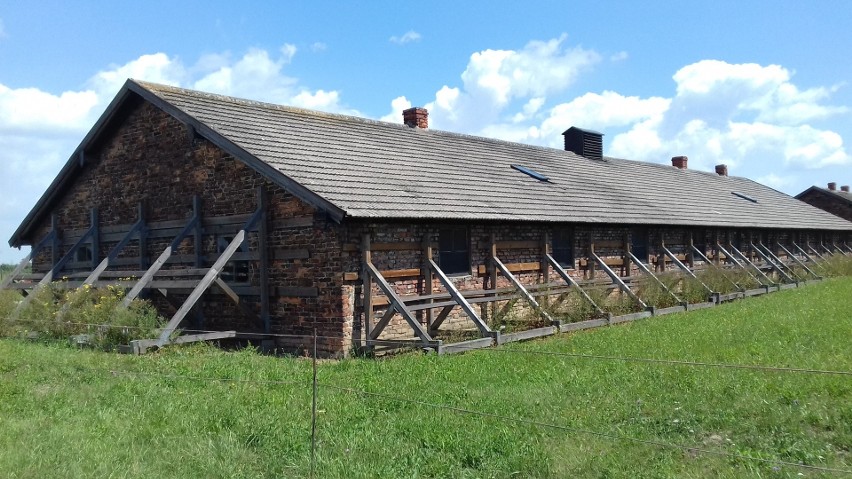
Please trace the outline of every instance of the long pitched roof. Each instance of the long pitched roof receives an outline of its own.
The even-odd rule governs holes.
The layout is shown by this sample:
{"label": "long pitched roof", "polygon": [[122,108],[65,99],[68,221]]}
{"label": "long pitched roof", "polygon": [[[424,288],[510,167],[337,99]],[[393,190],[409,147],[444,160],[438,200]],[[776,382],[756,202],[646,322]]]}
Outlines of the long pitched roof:
{"label": "long pitched roof", "polygon": [[839,190],[832,190],[817,186],[812,186],[795,196],[796,199],[801,199],[812,193],[821,193],[826,196],[834,199],[842,203],[852,205],[852,193]]}
{"label": "long pitched roof", "polygon": [[[101,134],[122,103],[136,94],[193,127],[199,133],[305,200],[329,212],[333,218],[438,219],[689,225],[700,226],[852,230],[851,223],[749,179],[614,158],[591,160],[567,151],[516,143],[287,107],[143,82],[129,80],[10,241],[19,241],[51,201],[51,195],[73,174],[77,155]],[[549,177],[548,181],[537,180],[512,167],[522,166]]]}

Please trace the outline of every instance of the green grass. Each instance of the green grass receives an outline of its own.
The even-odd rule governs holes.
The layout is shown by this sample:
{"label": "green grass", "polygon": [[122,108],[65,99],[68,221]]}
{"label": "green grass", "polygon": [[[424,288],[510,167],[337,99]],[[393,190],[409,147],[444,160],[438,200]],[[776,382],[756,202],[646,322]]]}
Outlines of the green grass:
{"label": "green grass", "polygon": [[[702,310],[455,356],[409,354],[381,360],[357,359],[319,362],[319,382],[607,434],[778,460],[852,470],[852,377],[665,365],[536,354],[545,351],[852,371],[849,343],[852,332],[852,279],[842,278]],[[4,477],[307,477],[310,469],[310,361],[299,359],[265,357],[251,351],[225,352],[209,347],[175,348],[140,357],[76,349],[56,343],[0,339],[0,469]],[[534,477],[686,477],[837,477],[831,474],[592,436],[335,390],[319,386],[317,474],[321,478],[390,477]],[[211,381],[186,377],[246,379],[240,382]],[[254,381],[295,381],[299,384],[273,384]]]}

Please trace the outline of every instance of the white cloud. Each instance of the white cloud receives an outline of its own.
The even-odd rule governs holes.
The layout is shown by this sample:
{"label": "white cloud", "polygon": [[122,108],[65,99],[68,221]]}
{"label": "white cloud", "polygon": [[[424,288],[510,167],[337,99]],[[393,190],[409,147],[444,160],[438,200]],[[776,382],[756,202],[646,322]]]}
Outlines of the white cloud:
{"label": "white cloud", "polygon": [[409,30],[401,36],[391,36],[389,39],[390,42],[402,45],[407,43],[419,41],[422,37],[420,33],[412,30]]}
{"label": "white cloud", "polygon": [[310,47],[311,51],[316,52],[321,52],[327,50],[327,46],[325,43],[321,42],[314,42]]}
{"label": "white cloud", "polygon": [[[435,127],[471,133],[486,134],[484,130],[505,132],[512,131],[512,138],[524,138],[529,132],[528,127],[519,123],[534,118],[550,95],[563,92],[570,87],[581,73],[600,61],[600,57],[596,52],[578,47],[567,48],[564,44],[567,37],[563,36],[546,41],[532,41],[519,50],[484,50],[472,54],[464,71],[461,75],[462,87],[443,86],[436,94],[435,100],[425,107],[433,113],[430,121]],[[505,110],[512,108],[519,101],[523,101],[516,113],[503,117]],[[494,123],[510,123],[497,128]],[[519,134],[520,130],[528,133]]]}
{"label": "white cloud", "polygon": [[[298,80],[285,74],[285,68],[297,54],[296,46],[286,44],[274,52],[254,48],[236,59],[228,52],[202,56],[195,64],[187,65],[180,58],[161,53],[143,55],[122,65],[114,65],[93,75],[82,89],[55,94],[34,88],[12,89],[0,83],[0,148],[5,175],[0,175],[0,191],[18,191],[17,195],[8,195],[0,203],[0,237],[9,238],[12,232],[53,178],[85,134],[128,78],[185,87],[320,110],[358,114],[342,105],[339,92],[331,90],[311,90],[299,84]],[[14,261],[19,254],[0,247],[0,262]]]}
{"label": "white cloud", "polygon": [[614,54],[610,56],[610,61],[613,62],[618,62],[623,61],[629,58],[629,56],[628,52],[624,51],[620,51],[620,52]]}
{"label": "white cloud", "polygon": [[391,111],[387,114],[381,117],[379,120],[394,123],[402,123],[402,111],[411,108],[412,106],[411,102],[404,96],[400,96],[391,101]]}

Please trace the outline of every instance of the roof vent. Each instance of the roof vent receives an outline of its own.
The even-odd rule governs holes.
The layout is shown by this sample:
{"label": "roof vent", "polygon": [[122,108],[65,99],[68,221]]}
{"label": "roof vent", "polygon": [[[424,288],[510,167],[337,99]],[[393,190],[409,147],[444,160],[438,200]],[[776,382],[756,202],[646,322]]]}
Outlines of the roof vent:
{"label": "roof vent", "polygon": [[511,167],[512,168],[531,177],[540,181],[549,182],[549,178],[546,176],[530,168],[525,167],[518,165],[512,164]]}
{"label": "roof vent", "polygon": [[840,188],[842,192],[846,192],[849,193],[850,191],[850,186],[848,185],[844,185]]}
{"label": "roof vent", "polygon": [[598,160],[602,160],[602,138],[603,134],[595,131],[582,129],[577,127],[572,127],[562,133],[565,138],[565,150],[570,151],[587,158]]}
{"label": "roof vent", "polygon": [[838,185],[834,182],[829,182],[827,186],[828,186],[828,190],[832,191],[836,191],[836,186]]}
{"label": "roof vent", "polygon": [[751,202],[754,203],[758,203],[757,199],[742,193],[734,191],[732,191],[732,194],[736,196]]}
{"label": "roof vent", "polygon": [[727,165],[723,164],[720,164],[715,166],[715,171],[717,175],[722,176],[728,176],[728,174]]}

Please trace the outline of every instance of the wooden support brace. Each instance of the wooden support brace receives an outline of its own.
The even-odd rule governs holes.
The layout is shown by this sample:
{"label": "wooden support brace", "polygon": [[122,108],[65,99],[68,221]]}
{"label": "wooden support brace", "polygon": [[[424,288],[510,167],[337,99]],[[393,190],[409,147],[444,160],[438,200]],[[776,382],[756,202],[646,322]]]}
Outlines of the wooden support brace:
{"label": "wooden support brace", "polygon": [[693,271],[681,262],[667,247],[663,245],[661,247],[664,252],[672,261],[680,269],[684,272],[689,276],[700,283],[708,293],[712,295],[716,293],[695,275]]}
{"label": "wooden support brace", "polygon": [[[365,233],[362,237],[361,245],[362,255],[362,270],[361,274],[362,282],[362,305],[364,313],[364,340],[369,340],[372,336],[373,305],[372,296],[372,278],[368,269],[368,265],[372,264],[371,253],[371,242],[370,233]],[[363,346],[367,345],[366,341]]]}
{"label": "wooden support brace", "polygon": [[270,293],[269,274],[270,266],[268,240],[269,242],[267,203],[268,204],[266,191],[263,186],[258,186],[258,208],[260,211],[260,217],[258,220],[258,235],[260,295],[260,320],[263,324],[264,332],[271,333]]}
{"label": "wooden support brace", "polygon": [[[366,266],[367,271],[376,281],[378,285],[385,295],[389,298],[391,305],[405,320],[414,331],[418,338],[424,343],[428,344],[432,342],[432,339],[412,314],[398,295],[382,276],[372,263],[367,263]],[[370,339],[376,339],[381,334],[382,330],[377,328],[371,332]]]}
{"label": "wooden support brace", "polygon": [[808,243],[806,243],[807,248],[811,251],[811,253],[815,255],[823,261],[828,261],[820,252],[810,245],[809,241]]}
{"label": "wooden support brace", "polygon": [[815,266],[825,271],[825,267],[821,263],[817,261],[811,256],[800,246],[795,242],[791,243],[800,253],[805,259]]}
{"label": "wooden support brace", "polygon": [[[431,296],[433,292],[433,276],[430,264],[433,258],[433,249],[430,236],[427,232],[423,237],[421,243],[422,248],[421,255],[421,275],[423,278],[423,283],[422,294],[426,296]],[[423,314],[427,331],[432,331],[433,315],[432,308],[424,310]],[[431,298],[426,301],[431,304],[434,300]]]}
{"label": "wooden support brace", "polygon": [[56,235],[56,230],[52,230],[39,241],[36,245],[32,247],[30,253],[22,260],[19,263],[15,268],[0,284],[0,290],[6,289],[24,270],[33,258],[35,258],[48,243],[53,241],[53,239]]}
{"label": "wooden support brace", "polygon": [[563,280],[571,286],[575,288],[586,301],[593,306],[599,316],[608,314],[600,308],[587,293],[580,286],[559,264],[549,253],[546,258],[546,259]]}
{"label": "wooden support brace", "polygon": [[473,309],[469,302],[462,296],[455,286],[435,262],[429,258],[428,263],[430,268],[435,275],[444,286],[451,297],[461,308],[478,329],[483,337],[492,335],[492,331]]}
{"label": "wooden support brace", "polygon": [[802,261],[798,257],[785,247],[779,242],[776,242],[777,246],[781,248],[787,255],[789,259],[790,258],[800,266],[808,273],[812,276],[817,279],[821,279],[821,277],[817,275]]}
{"label": "wooden support brace", "polygon": [[496,256],[490,257],[490,259],[501,273],[507,278],[524,298],[541,317],[552,324],[558,324],[547,312],[543,310],[539,304],[520,282]]}
{"label": "wooden support brace", "polygon": [[762,250],[766,254],[767,258],[763,258],[771,263],[774,263],[777,267],[782,269],[786,269],[790,274],[784,274],[784,272],[779,270],[779,274],[780,273],[787,278],[790,282],[795,282],[798,277],[793,269],[791,268],[785,263],[769,248],[761,242],[758,242],[757,247],[758,250]]}
{"label": "wooden support brace", "polygon": [[430,335],[433,331],[437,331],[442,324],[455,306],[450,304],[449,306],[445,306],[434,320],[430,329],[429,328]]}
{"label": "wooden support brace", "polygon": [[677,303],[684,304],[684,302],[661,281],[653,272],[629,251],[626,252],[632,260],[637,266],[641,270],[648,275],[658,283]]}
{"label": "wooden support brace", "polygon": [[131,228],[119,242],[117,245],[113,247],[109,253],[95,268],[83,282],[84,285],[90,285],[97,281],[102,273],[108,268],[111,261],[115,260],[123,249],[131,240],[133,236],[137,234],[144,225],[144,221],[141,217]]}
{"label": "wooden support brace", "polygon": [[[146,271],[133,287],[127,294],[119,306],[121,308],[127,308],[130,304],[148,285],[153,280],[154,276],[163,266],[175,250],[179,248],[180,244],[183,240],[195,227],[196,223],[200,221],[200,216],[196,211],[184,227],[173,240],[164,250],[157,259]],[[140,244],[140,255],[144,254],[142,253]],[[139,238],[141,243],[143,239]],[[139,236],[143,236],[142,232]]]}
{"label": "wooden support brace", "polygon": [[592,259],[599,264],[604,271],[610,278],[613,283],[617,285],[620,290],[629,296],[640,305],[643,309],[647,309],[648,307],[623,281],[600,257],[593,253],[592,255]]}
{"label": "wooden support brace", "polygon": [[750,266],[767,282],[765,283],[756,278],[755,279],[763,285],[771,286],[776,284],[758,267],[733,245],[729,244],[730,251],[736,254],[745,264]]}
{"label": "wooden support brace", "polygon": [[168,324],[162,329],[158,344],[164,344],[179,325],[184,318],[195,305],[205,291],[211,286],[231,257],[239,248],[246,239],[248,231],[252,230],[263,215],[263,210],[259,207],[252,216],[235,236],[220,256],[194,289],[181,307],[170,320]]}
{"label": "wooden support brace", "polygon": [[715,269],[730,283],[739,290],[744,291],[743,287],[734,281],[725,273],[723,268],[722,268],[716,263],[711,262],[704,254],[693,245],[692,247],[695,254],[697,254],[702,261],[711,266]]}

